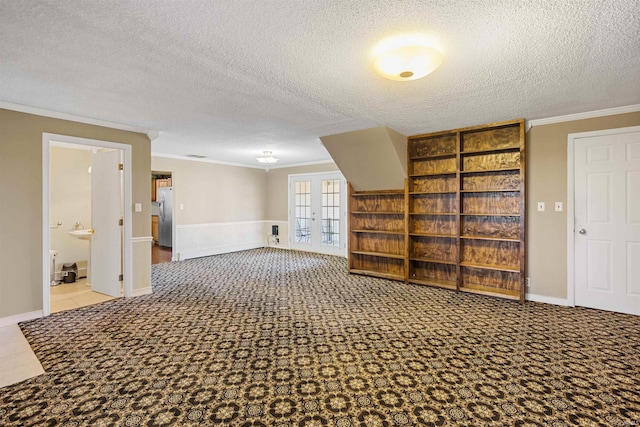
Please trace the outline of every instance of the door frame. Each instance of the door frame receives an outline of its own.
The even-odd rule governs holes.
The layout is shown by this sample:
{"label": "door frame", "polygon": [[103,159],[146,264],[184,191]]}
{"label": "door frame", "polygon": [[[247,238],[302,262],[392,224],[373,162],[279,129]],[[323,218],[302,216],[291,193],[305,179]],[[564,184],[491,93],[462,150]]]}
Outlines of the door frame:
{"label": "door frame", "polygon": [[571,307],[575,307],[575,176],[575,146],[580,143],[582,139],[591,137],[612,135],[635,132],[640,132],[640,126],[627,127],[568,134],[567,159],[567,207],[566,211],[567,219],[567,305]]}
{"label": "door frame", "polygon": [[50,226],[50,143],[54,141],[94,147],[117,149],[122,150],[123,154],[124,179],[123,198],[123,282],[124,298],[132,297],[132,268],[133,264],[132,247],[132,146],[127,144],[43,132],[42,137],[42,259],[43,316],[50,316]]}
{"label": "door frame", "polygon": [[[332,170],[334,171],[315,172],[309,173],[289,174],[287,182],[287,224],[289,231],[289,247],[291,248],[293,240],[295,236],[295,227],[292,227],[292,208],[291,204],[292,186],[292,178],[312,177],[330,174],[339,174],[344,182],[341,182],[341,212],[344,216],[344,221],[341,221],[341,238],[344,243],[344,253],[338,256],[343,256],[346,258],[348,255],[348,221],[349,217],[347,213],[347,205],[348,199],[347,194],[347,181],[346,179],[340,170]],[[291,249],[298,250],[309,251],[302,249]]]}

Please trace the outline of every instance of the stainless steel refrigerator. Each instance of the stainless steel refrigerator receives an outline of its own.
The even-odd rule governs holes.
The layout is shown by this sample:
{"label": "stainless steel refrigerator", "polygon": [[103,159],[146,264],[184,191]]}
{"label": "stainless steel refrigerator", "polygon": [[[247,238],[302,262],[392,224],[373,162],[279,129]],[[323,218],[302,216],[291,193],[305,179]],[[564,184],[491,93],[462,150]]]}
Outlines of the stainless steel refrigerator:
{"label": "stainless steel refrigerator", "polygon": [[158,218],[158,235],[159,245],[165,247],[172,247],[172,187],[165,187],[157,189],[157,198],[159,211]]}

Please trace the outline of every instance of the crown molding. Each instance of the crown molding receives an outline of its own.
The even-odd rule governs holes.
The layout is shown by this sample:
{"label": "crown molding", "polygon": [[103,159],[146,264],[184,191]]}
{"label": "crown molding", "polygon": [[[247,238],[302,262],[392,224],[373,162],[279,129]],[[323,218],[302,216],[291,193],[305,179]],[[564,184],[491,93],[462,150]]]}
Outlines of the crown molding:
{"label": "crown molding", "polygon": [[571,121],[615,115],[636,112],[640,111],[640,104],[633,104],[635,105],[624,106],[592,111],[566,115],[532,120],[526,121],[525,130],[529,131],[532,127],[557,123]]}
{"label": "crown molding", "polygon": [[284,164],[276,166],[271,165],[267,166],[230,162],[205,158],[194,158],[183,155],[179,155],[162,153],[152,152],[152,157],[166,158],[190,161],[216,164],[257,169],[268,171],[270,170],[294,167],[305,166],[334,163],[334,160],[326,160],[307,162],[288,164]]}
{"label": "crown molding", "polygon": [[131,125],[124,124],[86,117],[39,108],[2,101],[0,99],[0,109],[4,109],[36,115],[52,118],[70,121],[120,130],[145,134],[152,140],[156,139],[159,135],[159,131],[144,128]]}
{"label": "crown molding", "polygon": [[308,166],[326,164],[336,163],[331,159],[329,160],[324,160],[305,162],[296,163],[279,165],[275,167],[271,166],[273,167],[265,168],[270,170],[275,169],[290,168],[295,167]]}
{"label": "crown molding", "polygon": [[183,155],[179,155],[162,153],[152,152],[151,155],[153,157],[166,158],[198,162],[217,164],[229,166],[243,167],[247,168],[260,169],[265,169],[263,166],[253,165],[216,160],[207,158],[196,158],[190,157]]}

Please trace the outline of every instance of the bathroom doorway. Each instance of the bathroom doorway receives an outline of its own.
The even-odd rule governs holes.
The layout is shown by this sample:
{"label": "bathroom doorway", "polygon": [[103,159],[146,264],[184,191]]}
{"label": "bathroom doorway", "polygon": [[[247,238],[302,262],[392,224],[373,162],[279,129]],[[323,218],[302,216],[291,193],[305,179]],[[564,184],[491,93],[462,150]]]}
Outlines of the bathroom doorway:
{"label": "bathroom doorway", "polygon": [[156,264],[170,262],[172,259],[174,236],[174,203],[173,176],[172,172],[160,171],[152,171],[151,178],[151,200],[152,234],[153,239],[152,250],[152,264]]}
{"label": "bathroom doorway", "polygon": [[43,257],[47,254],[47,264],[43,263],[43,315],[51,313],[94,304],[131,294],[131,219],[124,207],[131,204],[131,147],[127,145],[58,135],[43,134]]}

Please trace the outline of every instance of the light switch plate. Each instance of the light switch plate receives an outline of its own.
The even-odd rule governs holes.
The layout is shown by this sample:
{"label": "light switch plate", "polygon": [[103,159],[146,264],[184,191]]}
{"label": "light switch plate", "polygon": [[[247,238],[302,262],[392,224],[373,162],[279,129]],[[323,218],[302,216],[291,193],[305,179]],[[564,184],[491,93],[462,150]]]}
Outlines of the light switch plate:
{"label": "light switch plate", "polygon": [[135,203],[134,208],[135,212],[140,212],[142,211],[142,207],[141,203]]}
{"label": "light switch plate", "polygon": [[556,212],[560,212],[563,211],[563,203],[561,202],[555,202],[555,210]]}
{"label": "light switch plate", "polygon": [[541,212],[545,211],[545,202],[538,202],[537,205],[537,209],[540,213]]}
{"label": "light switch plate", "polygon": [[184,209],[184,204],[180,203],[182,204],[179,204],[179,209],[182,210]]}

